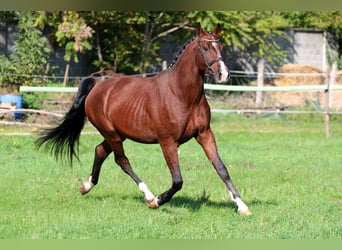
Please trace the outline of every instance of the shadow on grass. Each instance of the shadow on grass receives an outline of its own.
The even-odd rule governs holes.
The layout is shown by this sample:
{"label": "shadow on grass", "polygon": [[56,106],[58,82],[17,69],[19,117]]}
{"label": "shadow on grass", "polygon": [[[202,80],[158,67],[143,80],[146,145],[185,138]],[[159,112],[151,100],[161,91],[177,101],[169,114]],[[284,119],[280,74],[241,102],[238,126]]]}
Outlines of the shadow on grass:
{"label": "shadow on grass", "polygon": [[[194,199],[188,197],[182,196],[178,197],[174,197],[170,202],[170,206],[181,207],[185,207],[189,209],[190,210],[195,211],[200,210],[202,206],[205,206],[217,208],[223,208],[228,209],[226,208],[232,209],[236,212],[237,212],[237,208],[236,204],[232,201],[214,201],[209,199],[203,200],[202,198]],[[253,210],[252,208],[258,206],[276,206],[278,202],[274,201],[250,200],[252,201],[246,201],[246,204]]]}
{"label": "shadow on grass", "polygon": [[[236,204],[232,201],[218,201],[210,200],[209,195],[208,197],[205,193],[200,196],[195,198],[181,195],[176,195],[172,198],[170,202],[163,205],[164,206],[179,208],[185,208],[190,211],[195,212],[200,210],[203,206],[216,208],[218,209],[222,208],[227,209],[231,209],[237,212],[237,208]],[[116,193],[108,193],[108,194],[85,196],[86,199],[95,200],[93,201],[114,200],[118,199],[123,200],[130,200],[132,199],[144,205],[144,200],[143,196],[139,195],[121,195],[118,198]],[[275,200],[265,200],[255,199],[251,200],[244,200],[253,213],[253,208],[259,207],[263,207],[278,206],[278,202]]]}
{"label": "shadow on grass", "polygon": [[[209,199],[209,197],[204,197],[206,198],[200,197],[195,199],[190,197],[179,195],[181,196],[174,196],[170,202],[163,205],[164,206],[175,207],[180,208],[180,207],[188,209],[190,211],[195,212],[199,210],[204,206],[218,208],[231,209],[237,212],[237,208],[236,204],[232,201],[214,201]],[[247,204],[251,210],[256,207],[263,207],[276,206],[278,205],[277,201],[273,201],[261,200],[256,199],[254,200],[246,201]],[[140,196],[135,196],[134,199],[140,202],[144,199]]]}

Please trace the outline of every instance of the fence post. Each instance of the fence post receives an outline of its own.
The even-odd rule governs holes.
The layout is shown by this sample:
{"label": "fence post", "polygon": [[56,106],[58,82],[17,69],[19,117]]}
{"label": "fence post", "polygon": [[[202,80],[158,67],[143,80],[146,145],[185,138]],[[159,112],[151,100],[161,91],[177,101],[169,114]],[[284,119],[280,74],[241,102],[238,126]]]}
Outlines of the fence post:
{"label": "fence post", "polygon": [[65,71],[63,83],[63,87],[66,87],[66,85],[69,73],[70,65],[71,64],[67,63]]}
{"label": "fence post", "polygon": [[336,77],[336,73],[337,65],[336,60],[332,65],[332,67],[329,73],[329,75],[327,81],[327,87],[325,91],[325,106],[324,123],[325,133],[326,137],[330,137],[331,133],[330,132],[330,128],[329,123],[330,117],[329,110],[332,105],[333,95],[333,90],[332,88],[334,84]]}
{"label": "fence post", "polygon": [[168,61],[164,60],[162,62],[162,70],[166,70],[167,68],[167,62]]}
{"label": "fence post", "polygon": [[[257,83],[257,87],[263,87],[264,77],[264,60],[265,59],[261,58],[260,59],[258,62]],[[256,94],[256,99],[255,101],[258,106],[261,102],[262,98],[262,91],[257,91]]]}

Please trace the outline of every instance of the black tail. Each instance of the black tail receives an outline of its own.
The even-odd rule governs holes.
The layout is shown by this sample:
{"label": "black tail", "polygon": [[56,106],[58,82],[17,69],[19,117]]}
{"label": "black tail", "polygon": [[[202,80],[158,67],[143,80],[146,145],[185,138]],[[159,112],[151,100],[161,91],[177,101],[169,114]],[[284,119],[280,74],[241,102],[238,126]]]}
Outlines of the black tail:
{"label": "black tail", "polygon": [[43,130],[40,134],[40,138],[36,139],[36,148],[39,149],[42,145],[46,143],[46,148],[49,148],[54,155],[57,160],[62,159],[65,155],[72,165],[74,155],[78,160],[78,149],[80,133],[83,128],[85,121],[86,117],[85,108],[85,101],[87,96],[96,83],[96,78],[86,78],[80,83],[79,87],[78,92],[71,108],[66,114],[63,119],[61,124],[55,128],[51,128]]}

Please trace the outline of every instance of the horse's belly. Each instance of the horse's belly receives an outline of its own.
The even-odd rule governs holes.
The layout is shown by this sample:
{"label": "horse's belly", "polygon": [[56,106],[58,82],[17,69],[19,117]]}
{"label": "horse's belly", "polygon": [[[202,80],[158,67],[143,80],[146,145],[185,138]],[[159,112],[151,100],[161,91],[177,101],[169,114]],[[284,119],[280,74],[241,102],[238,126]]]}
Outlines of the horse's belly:
{"label": "horse's belly", "polygon": [[158,139],[156,135],[146,130],[134,131],[135,132],[127,131],[127,130],[124,132],[119,132],[119,134],[121,134],[125,137],[137,142],[144,143],[158,143]]}

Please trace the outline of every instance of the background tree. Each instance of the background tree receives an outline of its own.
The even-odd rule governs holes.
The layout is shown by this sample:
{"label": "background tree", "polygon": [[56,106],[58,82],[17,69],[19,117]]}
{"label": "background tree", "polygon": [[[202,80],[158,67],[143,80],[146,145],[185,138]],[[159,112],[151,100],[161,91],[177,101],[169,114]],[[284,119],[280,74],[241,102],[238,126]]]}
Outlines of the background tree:
{"label": "background tree", "polygon": [[[85,40],[93,45],[93,49],[86,52],[91,58],[92,63],[96,68],[111,67],[112,71],[128,74],[145,73],[149,71],[153,71],[152,66],[157,64],[162,60],[158,54],[161,44],[167,35],[172,33],[173,41],[184,41],[194,34],[191,30],[200,21],[204,29],[211,30],[216,23],[222,23],[223,29],[221,39],[230,53],[238,51],[240,57],[247,58],[246,60],[255,60],[259,58],[263,58],[273,65],[281,65],[288,52],[279,49],[277,38],[282,37],[286,39],[284,32],[285,28],[292,27],[302,27],[335,30],[341,30],[340,12],[308,12],[238,11],[201,11],[179,12],[133,11],[122,12],[114,11],[88,11],[84,12],[68,12],[72,21],[74,17],[84,19],[86,24],[91,27],[94,32],[94,36]],[[49,17],[56,30],[61,21],[62,12],[53,12]]]}
{"label": "background tree", "polygon": [[63,84],[65,87],[67,79],[69,73],[70,61],[72,58],[77,64],[78,60],[78,53],[81,53],[92,48],[91,44],[88,39],[92,37],[93,29],[85,23],[85,20],[81,17],[80,17],[78,13],[70,11],[65,11],[63,14],[63,20],[58,26],[56,33],[56,39],[60,46],[65,46],[65,53],[64,58],[67,62]]}
{"label": "background tree", "polygon": [[[95,70],[100,68],[109,67],[115,72],[130,74],[144,73],[159,70],[154,68],[162,59],[159,53],[162,44],[169,42],[177,49],[176,44],[182,43],[194,34],[194,27],[199,20],[205,30],[211,30],[217,23],[221,23],[223,30],[221,40],[225,46],[226,54],[233,56],[238,53],[238,57],[243,58],[247,61],[262,58],[275,65],[281,65],[287,52],[279,49],[276,37],[284,37],[284,29],[289,27],[322,29],[336,32],[339,38],[340,44],[339,58],[341,58],[342,38],[341,12],[327,11],[314,12],[306,11],[289,12],[255,11],[179,11],[175,12],[161,11],[86,11],[80,12],[70,11],[66,12],[58,11],[54,12],[29,12],[36,18],[31,23],[33,28],[44,33],[52,46],[65,48],[65,60],[77,60],[80,53],[86,54]],[[11,12],[1,12],[0,17],[11,18]],[[6,67],[6,61],[2,61],[0,68]],[[36,47],[43,52],[47,45],[43,47]],[[19,13],[12,18],[18,18]],[[45,63],[39,63],[42,67]]]}
{"label": "background tree", "polygon": [[275,37],[284,35],[282,28],[287,26],[287,22],[279,13],[273,12],[264,12],[250,11],[240,12],[236,11],[206,12],[201,11],[181,12],[164,12],[147,11],[143,12],[95,12],[96,18],[92,21],[98,23],[94,29],[100,38],[101,53],[102,57],[94,60],[95,66],[108,66],[112,65],[116,71],[123,72],[127,74],[142,73],[146,73],[151,66],[157,64],[161,59],[158,55],[158,51],[164,39],[168,34],[173,33],[174,41],[184,41],[194,34],[193,31],[197,22],[201,22],[204,29],[211,30],[217,23],[221,23],[223,27],[222,37],[223,43],[229,47],[236,47],[243,51],[252,51],[252,56],[257,57],[264,57],[270,62],[274,64],[280,64],[286,55],[286,51],[281,51],[276,43]]}
{"label": "background tree", "polygon": [[233,49],[235,47],[242,51],[251,51],[253,57],[260,58],[264,58],[269,62],[274,65],[281,63],[288,52],[280,50],[276,42],[275,38],[280,36],[285,37],[284,33],[282,29],[287,26],[287,22],[278,12],[264,11],[222,11],[216,12],[210,11],[206,12],[198,11],[188,13],[188,18],[195,19],[201,22],[203,27],[205,27],[208,31],[212,29],[216,23],[221,23],[223,31],[221,37],[225,45]]}
{"label": "background tree", "polygon": [[161,60],[157,53],[160,48],[160,44],[163,37],[180,29],[186,25],[185,20],[185,16],[183,12],[123,12],[104,11],[100,12],[94,12],[92,15],[93,19],[89,23],[96,32],[96,55],[93,51],[94,60],[93,63],[98,67],[112,67],[114,71],[123,72],[127,74],[133,74],[138,72],[143,75],[152,65]]}
{"label": "background tree", "polygon": [[13,47],[14,52],[7,57],[3,55],[0,55],[0,83],[2,87],[6,87],[10,91],[17,91],[20,85],[29,85],[42,84],[44,80],[43,76],[49,74],[50,67],[48,61],[49,55],[51,51],[48,45],[46,37],[43,35],[41,30],[35,27],[34,23],[36,16],[36,12],[27,11],[22,12],[16,12],[14,18],[18,19],[19,36]]}

